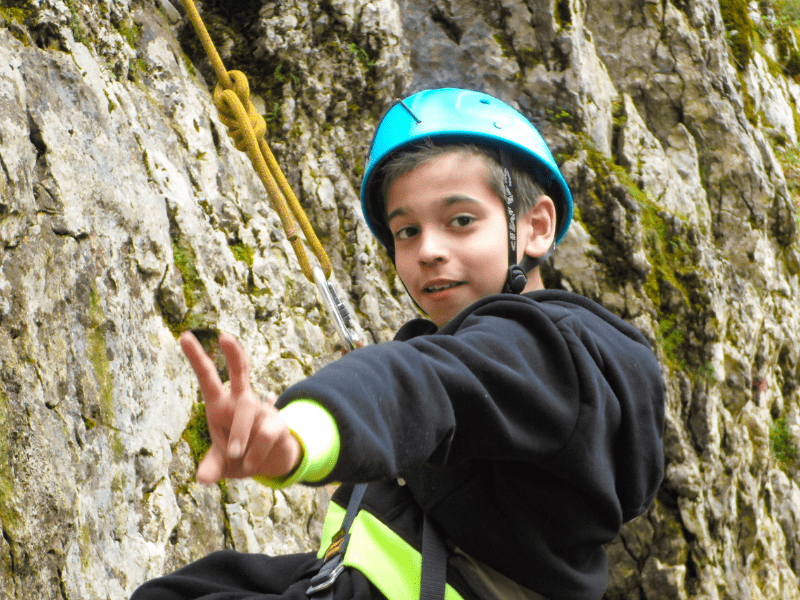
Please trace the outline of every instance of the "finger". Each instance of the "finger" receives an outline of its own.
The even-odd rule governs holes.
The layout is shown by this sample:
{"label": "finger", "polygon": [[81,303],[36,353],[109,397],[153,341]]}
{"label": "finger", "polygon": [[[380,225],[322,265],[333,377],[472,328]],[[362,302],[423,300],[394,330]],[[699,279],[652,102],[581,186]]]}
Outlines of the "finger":
{"label": "finger", "polygon": [[235,397],[245,394],[250,391],[249,371],[250,371],[249,361],[246,354],[237,339],[229,333],[221,333],[219,337],[220,346],[225,356],[229,371],[231,390],[231,394]]}
{"label": "finger", "polygon": [[265,403],[270,406],[274,406],[278,398],[278,396],[271,392],[267,392],[269,393],[265,394],[264,399]]}
{"label": "finger", "polygon": [[251,475],[256,473],[258,468],[265,462],[272,446],[274,443],[274,436],[278,432],[273,421],[277,414],[268,404],[262,404],[254,422],[252,433],[247,450],[243,457],[243,469]]}
{"label": "finger", "polygon": [[254,427],[256,423],[256,418],[260,403],[251,393],[234,398],[236,405],[233,420],[231,424],[227,452],[228,457],[233,460],[241,458],[247,447]]}
{"label": "finger", "polygon": [[216,410],[209,410],[213,408],[206,404],[206,419],[212,444],[216,451],[221,453],[223,462],[228,461],[227,450],[229,438],[230,425],[233,419],[234,410],[231,402],[230,405],[223,406]]}
{"label": "finger", "polygon": [[218,482],[222,476],[225,463],[225,459],[218,444],[213,444],[199,464],[197,472],[197,481],[204,485],[211,485]]}
{"label": "finger", "polygon": [[187,331],[181,334],[180,339],[180,343],[183,351],[190,363],[198,379],[203,397],[207,400],[215,400],[220,396],[224,389],[215,366],[213,362],[203,349],[200,343],[193,334]]}
{"label": "finger", "polygon": [[284,477],[292,471],[301,458],[301,450],[299,442],[291,433],[286,423],[277,412],[272,414],[271,418],[262,423],[251,444],[251,449],[260,449],[260,452],[253,451],[253,465],[248,465],[246,456],[244,466],[250,475],[255,474],[267,477]]}
{"label": "finger", "polygon": [[[226,456],[226,452],[228,441],[228,428],[222,425],[219,418],[214,419],[207,406],[206,415],[210,437],[212,442],[210,447],[198,466],[198,481],[206,485],[214,483],[227,475],[226,468],[230,462]],[[227,420],[230,422],[232,416]]]}

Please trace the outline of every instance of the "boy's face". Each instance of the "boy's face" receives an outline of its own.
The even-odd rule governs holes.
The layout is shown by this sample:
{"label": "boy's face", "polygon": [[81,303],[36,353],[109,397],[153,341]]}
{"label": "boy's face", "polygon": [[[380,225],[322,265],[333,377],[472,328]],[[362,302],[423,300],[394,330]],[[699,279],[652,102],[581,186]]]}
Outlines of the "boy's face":
{"label": "boy's face", "polygon": [[396,269],[412,297],[436,325],[441,327],[470,304],[486,296],[501,292],[505,282],[508,268],[507,223],[504,204],[486,181],[483,157],[453,152],[441,156],[402,175],[392,184],[386,201],[387,222],[394,238]]}

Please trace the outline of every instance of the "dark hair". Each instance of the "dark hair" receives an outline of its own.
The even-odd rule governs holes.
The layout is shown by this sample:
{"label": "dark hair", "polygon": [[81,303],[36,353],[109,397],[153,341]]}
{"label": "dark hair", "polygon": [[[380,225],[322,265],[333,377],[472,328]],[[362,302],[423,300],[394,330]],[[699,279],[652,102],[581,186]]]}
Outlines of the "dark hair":
{"label": "dark hair", "polygon": [[[468,156],[481,156],[484,160],[487,182],[502,201],[505,196],[504,180],[499,151],[491,148],[474,144],[461,143],[451,144],[435,144],[429,139],[423,143],[416,145],[391,157],[382,168],[382,194],[385,216],[385,204],[392,185],[402,175],[441,156],[452,153],[456,153]],[[512,158],[509,167],[512,177],[518,214],[523,214],[537,204],[539,197],[546,193],[541,185],[536,182],[528,171],[520,168]]]}

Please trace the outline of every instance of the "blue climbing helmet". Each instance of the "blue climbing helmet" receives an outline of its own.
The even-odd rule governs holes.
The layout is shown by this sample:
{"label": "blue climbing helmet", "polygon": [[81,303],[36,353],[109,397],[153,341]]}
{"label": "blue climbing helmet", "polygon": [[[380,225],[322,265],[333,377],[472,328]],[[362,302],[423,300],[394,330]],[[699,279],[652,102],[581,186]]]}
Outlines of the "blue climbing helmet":
{"label": "blue climbing helmet", "polygon": [[361,198],[363,213],[370,230],[393,257],[393,238],[384,220],[385,209],[382,194],[382,168],[391,155],[429,139],[435,143],[471,143],[494,148],[511,156],[518,168],[527,170],[560,208],[561,220],[557,227],[554,246],[564,237],[573,217],[573,206],[571,193],[547,145],[539,133],[525,117],[504,102],[481,92],[451,88],[420,91],[395,103],[383,117],[373,139],[361,187]]}

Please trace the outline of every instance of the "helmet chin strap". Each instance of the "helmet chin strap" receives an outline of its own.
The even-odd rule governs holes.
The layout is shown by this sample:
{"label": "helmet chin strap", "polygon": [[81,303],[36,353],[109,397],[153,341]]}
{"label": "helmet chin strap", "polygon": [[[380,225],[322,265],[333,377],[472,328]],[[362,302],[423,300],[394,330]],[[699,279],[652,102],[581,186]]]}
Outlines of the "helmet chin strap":
{"label": "helmet chin strap", "polygon": [[542,257],[533,257],[526,255],[517,264],[517,205],[513,191],[513,181],[509,167],[510,162],[505,151],[500,149],[500,156],[503,173],[506,212],[508,227],[508,262],[509,266],[506,281],[502,293],[521,294],[527,283],[527,273],[552,255],[555,248],[555,243]]}

